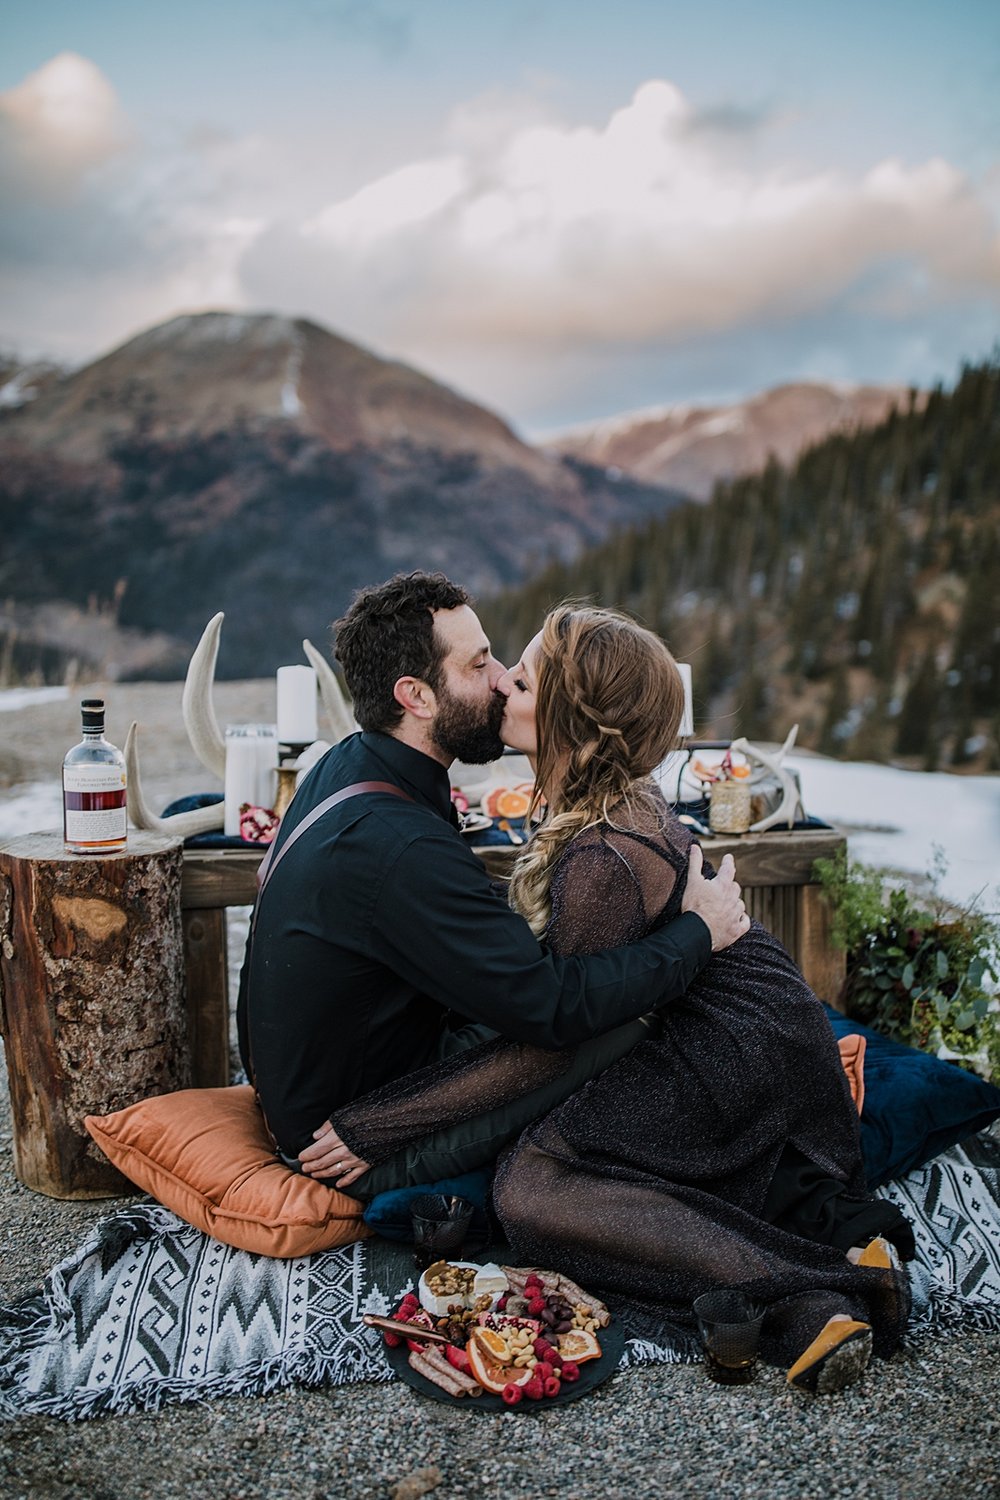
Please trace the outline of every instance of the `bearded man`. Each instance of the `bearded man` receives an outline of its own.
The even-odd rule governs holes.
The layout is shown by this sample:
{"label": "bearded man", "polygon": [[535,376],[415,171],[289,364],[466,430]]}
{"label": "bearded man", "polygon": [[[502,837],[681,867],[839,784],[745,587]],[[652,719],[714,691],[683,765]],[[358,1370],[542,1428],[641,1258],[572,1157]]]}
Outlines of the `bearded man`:
{"label": "bearded man", "polygon": [[241,978],[238,1015],[241,1054],[280,1154],[292,1166],[303,1153],[305,1169],[367,1198],[381,1189],[378,1170],[342,1175],[348,1157],[329,1121],[337,1108],[435,1060],[497,1033],[548,1049],[575,1047],[573,1064],[551,1089],[527,1100],[496,1124],[497,1146],[621,1056],[647,1033],[639,1017],[685,990],[716,949],[726,946],[746,930],[739,889],[727,868],[712,882],[691,871],[684,915],[639,943],[583,957],[559,959],[541,947],[522,917],[511,910],[459,833],[447,773],[453,760],[483,764],[502,754],[500,731],[506,699],[495,689],[502,672],[465,590],[440,575],[414,572],[360,592],[336,627],[336,646],[361,730],[330,750],[298,787],[273,847]]}

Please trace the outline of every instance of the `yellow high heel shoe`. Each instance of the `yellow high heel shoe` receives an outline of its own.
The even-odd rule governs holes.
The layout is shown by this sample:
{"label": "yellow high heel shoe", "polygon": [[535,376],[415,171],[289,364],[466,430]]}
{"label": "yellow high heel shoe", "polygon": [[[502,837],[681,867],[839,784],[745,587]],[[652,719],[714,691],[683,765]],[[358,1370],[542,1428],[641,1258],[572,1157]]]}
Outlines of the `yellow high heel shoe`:
{"label": "yellow high heel shoe", "polygon": [[829,1394],[844,1388],[858,1380],[868,1366],[872,1351],[872,1331],[870,1325],[844,1316],[836,1316],[828,1320],[819,1334],[787,1372],[786,1382],[797,1389],[818,1395]]}
{"label": "yellow high heel shoe", "polygon": [[900,1269],[901,1263],[895,1247],[883,1237],[875,1237],[862,1251],[854,1263],[859,1266],[871,1267],[885,1269]]}

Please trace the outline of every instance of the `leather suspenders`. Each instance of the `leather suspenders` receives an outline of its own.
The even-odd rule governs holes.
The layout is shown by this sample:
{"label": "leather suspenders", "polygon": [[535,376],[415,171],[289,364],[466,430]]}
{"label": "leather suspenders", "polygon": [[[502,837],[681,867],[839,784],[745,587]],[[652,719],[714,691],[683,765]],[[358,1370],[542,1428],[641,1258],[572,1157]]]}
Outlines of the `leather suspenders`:
{"label": "leather suspenders", "polygon": [[257,872],[258,896],[251,922],[249,947],[247,957],[246,1001],[248,1062],[252,1082],[256,1090],[249,1023],[250,981],[249,969],[260,898],[267,883],[281,859],[296,840],[327,812],[337,805],[356,796],[369,793],[385,793],[410,802],[415,800],[395,784],[378,781],[365,781],[352,784],[323,800],[298,824],[275,856],[275,843],[271,844]]}
{"label": "leather suspenders", "polygon": [[275,844],[271,845],[257,872],[258,899],[279,861],[297,839],[304,833],[321,817],[335,806],[355,796],[367,793],[385,793],[413,802],[413,798],[395,784],[377,781],[366,781],[352,784],[323,800],[301,821],[283,844],[279,853],[275,857]]}

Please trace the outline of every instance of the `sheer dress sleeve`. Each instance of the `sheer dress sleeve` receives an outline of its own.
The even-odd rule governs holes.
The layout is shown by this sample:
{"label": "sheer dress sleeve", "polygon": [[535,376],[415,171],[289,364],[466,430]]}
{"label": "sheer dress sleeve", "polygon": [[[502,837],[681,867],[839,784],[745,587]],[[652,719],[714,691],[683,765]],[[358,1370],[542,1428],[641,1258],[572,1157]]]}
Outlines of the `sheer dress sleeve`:
{"label": "sheer dress sleeve", "polygon": [[[337,1132],[359,1157],[375,1166],[420,1139],[520,1099],[554,1081],[569,1068],[577,1048],[552,1051],[500,1037],[455,1054],[355,1100],[331,1117]],[[645,904],[640,884],[623,852],[607,844],[603,838],[586,836],[562,856],[552,883],[552,915],[544,940],[560,956],[592,952],[637,940],[646,929]]]}
{"label": "sheer dress sleeve", "polygon": [[570,847],[559,861],[551,886],[552,908],[545,941],[560,956],[593,953],[603,948],[636,941],[646,929],[645,907],[640,886],[633,869],[623,853],[604,840],[595,838]]}

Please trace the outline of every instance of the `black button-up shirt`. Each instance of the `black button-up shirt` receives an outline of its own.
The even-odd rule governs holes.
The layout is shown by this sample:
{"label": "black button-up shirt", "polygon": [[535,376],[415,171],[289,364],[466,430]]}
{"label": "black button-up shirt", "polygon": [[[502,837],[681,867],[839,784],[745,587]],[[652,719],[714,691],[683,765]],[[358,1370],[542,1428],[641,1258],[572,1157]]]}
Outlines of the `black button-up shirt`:
{"label": "black button-up shirt", "polygon": [[444,1028],[479,1021],[512,1038],[551,1048],[568,1046],[635,1018],[685,990],[711,955],[706,923],[690,912],[637,944],[583,957],[558,958],[541,947],[525,923],[495,891],[483,866],[454,827],[448,776],[441,764],[389,735],[362,733],[335,746],[303,781],[282,823],[277,847],[315,806],[345,786],[366,780],[391,781],[410,796],[412,803],[388,794],[357,794],[327,812],[288,849],[262,894],[240,986],[238,1013],[241,1053],[279,1147],[291,1156],[311,1142],[313,1132],[337,1107],[437,1057]]}

